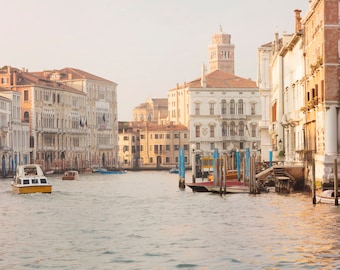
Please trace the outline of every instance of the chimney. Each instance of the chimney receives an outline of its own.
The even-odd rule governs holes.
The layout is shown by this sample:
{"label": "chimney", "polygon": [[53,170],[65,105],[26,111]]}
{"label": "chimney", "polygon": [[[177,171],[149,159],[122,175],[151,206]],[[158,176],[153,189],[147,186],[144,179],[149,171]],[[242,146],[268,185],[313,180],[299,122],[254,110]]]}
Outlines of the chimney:
{"label": "chimney", "polygon": [[202,67],[201,82],[201,87],[206,88],[206,77],[205,70],[205,66],[203,63]]}
{"label": "chimney", "polygon": [[296,33],[300,31],[301,29],[301,18],[300,13],[301,15],[301,10],[297,9],[294,10],[295,14],[295,31]]}
{"label": "chimney", "polygon": [[13,73],[13,86],[16,86],[17,78],[17,73],[15,70]]}

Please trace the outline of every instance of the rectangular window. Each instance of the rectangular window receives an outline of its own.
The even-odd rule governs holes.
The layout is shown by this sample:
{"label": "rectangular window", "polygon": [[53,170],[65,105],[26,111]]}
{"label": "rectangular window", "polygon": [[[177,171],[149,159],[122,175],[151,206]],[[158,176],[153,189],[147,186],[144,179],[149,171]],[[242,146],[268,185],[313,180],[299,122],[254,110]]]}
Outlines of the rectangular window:
{"label": "rectangular window", "polygon": [[195,126],[195,134],[196,138],[200,137],[200,126]]}
{"label": "rectangular window", "polygon": [[214,103],[210,103],[209,112],[210,115],[214,115]]}
{"label": "rectangular window", "polygon": [[256,111],[255,103],[252,103],[251,106],[251,115],[255,115]]}
{"label": "rectangular window", "polygon": [[214,136],[215,127],[214,126],[210,126],[210,137],[213,138]]}
{"label": "rectangular window", "polygon": [[254,125],[252,128],[251,134],[252,132],[252,137],[256,137],[256,128]]}
{"label": "rectangular window", "polygon": [[200,115],[200,105],[201,104],[197,103],[195,105],[195,115]]}
{"label": "rectangular window", "polygon": [[29,101],[29,91],[28,90],[24,90],[24,101]]}
{"label": "rectangular window", "polygon": [[200,150],[200,143],[196,143],[196,150]]}
{"label": "rectangular window", "polygon": [[210,150],[214,150],[215,148],[215,143],[210,143]]}

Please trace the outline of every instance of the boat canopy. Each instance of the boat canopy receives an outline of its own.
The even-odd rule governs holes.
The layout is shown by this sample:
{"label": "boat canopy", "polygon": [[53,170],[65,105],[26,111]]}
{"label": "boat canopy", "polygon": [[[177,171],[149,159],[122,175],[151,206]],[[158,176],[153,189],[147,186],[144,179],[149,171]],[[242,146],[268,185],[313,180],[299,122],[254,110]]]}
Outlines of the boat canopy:
{"label": "boat canopy", "polygon": [[44,174],[42,168],[37,164],[29,164],[31,165],[26,165],[18,166],[17,168],[17,172],[16,172],[18,176],[26,176],[31,175],[40,176],[44,176]]}

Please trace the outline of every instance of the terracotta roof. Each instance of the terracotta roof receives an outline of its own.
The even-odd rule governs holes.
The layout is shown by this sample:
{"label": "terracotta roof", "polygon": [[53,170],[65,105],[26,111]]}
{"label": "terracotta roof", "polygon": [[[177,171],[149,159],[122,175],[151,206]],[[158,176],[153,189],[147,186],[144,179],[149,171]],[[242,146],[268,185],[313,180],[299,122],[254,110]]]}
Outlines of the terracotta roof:
{"label": "terracotta roof", "polygon": [[1,87],[0,87],[0,91],[4,92],[5,91],[13,91],[7,88]]}
{"label": "terracotta roof", "polygon": [[[111,83],[115,83],[111,81],[100,77],[78,69],[67,67],[60,70],[57,70],[60,72],[66,74],[66,75],[71,73],[72,75],[72,80],[81,79],[86,79],[98,81],[105,81]],[[67,76],[66,79],[63,78],[63,80],[69,80]]]}
{"label": "terracotta roof", "polygon": [[182,125],[176,125],[172,124],[166,125],[161,125],[150,123],[149,124],[148,122],[147,127],[143,127],[142,130],[155,131],[188,131],[188,128],[186,126]]}
{"label": "terracotta roof", "polygon": [[168,99],[166,98],[152,98],[153,104],[155,106],[169,107],[168,106]]}
{"label": "terracotta roof", "polygon": [[[206,81],[206,88],[257,88],[256,82],[251,80],[236,76],[234,74],[219,70],[216,70],[212,72],[207,74],[205,79]],[[188,87],[195,88],[203,88],[201,85],[201,77],[198,78],[179,87],[184,88]],[[172,89],[175,90],[176,88]]]}
{"label": "terracotta roof", "polygon": [[261,47],[272,47],[273,46],[273,42],[269,42],[267,43],[260,46]]}
{"label": "terracotta roof", "polygon": [[68,86],[63,83],[50,80],[43,76],[41,76],[41,73],[33,72],[17,72],[17,77],[16,84],[17,86],[24,85],[35,85],[44,86],[61,89],[85,95],[85,93],[74,88]]}
{"label": "terracotta roof", "polygon": [[[127,122],[129,126],[133,128],[137,128],[144,131],[147,129],[149,131],[188,131],[188,129],[186,126],[182,125],[177,125],[169,123],[170,124],[165,124],[161,125],[157,123],[153,122],[139,121],[130,121],[132,122]],[[118,123],[122,123],[124,122],[120,122]]]}

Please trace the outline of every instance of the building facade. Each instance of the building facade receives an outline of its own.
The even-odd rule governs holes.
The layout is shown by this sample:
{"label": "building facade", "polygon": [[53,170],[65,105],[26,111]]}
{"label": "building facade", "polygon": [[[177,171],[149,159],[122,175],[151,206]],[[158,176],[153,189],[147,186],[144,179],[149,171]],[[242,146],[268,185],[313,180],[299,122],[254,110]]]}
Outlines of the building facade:
{"label": "building facade", "polygon": [[[13,91],[0,87],[0,96],[5,99],[1,101],[2,114],[1,119],[2,119],[1,130],[2,136],[1,141],[2,147],[2,153],[0,153],[4,164],[2,170],[5,175],[7,171],[8,172],[13,172],[16,165],[21,164],[28,164],[30,161],[30,154],[31,150],[29,146],[29,124],[21,120],[22,111],[21,108],[21,92]],[[10,103],[7,101],[10,100]]]}
{"label": "building facade", "polygon": [[212,36],[213,44],[209,46],[210,60],[212,56],[222,55],[220,51],[229,51],[222,58],[218,57],[210,62],[212,72],[206,74],[205,66],[203,64],[201,77],[190,82],[179,85],[175,88],[168,91],[169,121],[178,124],[182,124],[188,127],[190,131],[190,146],[195,155],[206,156],[211,156],[216,149],[222,154],[234,156],[238,150],[244,155],[246,148],[249,148],[253,154],[260,156],[260,145],[259,122],[261,118],[261,102],[259,92],[255,82],[234,75],[234,56],[233,52],[234,46],[230,44],[230,36],[221,32]]}
{"label": "building facade", "polygon": [[179,149],[183,147],[186,167],[190,165],[189,129],[183,125],[165,124],[160,124],[152,122],[138,121],[128,123],[120,122],[119,125],[119,143],[120,147],[119,154],[119,161],[122,168],[141,169],[168,169],[177,166],[178,164]]}
{"label": "building facade", "polygon": [[[265,106],[268,106],[268,89],[270,89],[270,123],[268,131],[273,150],[277,149],[277,154],[283,153],[283,159],[286,163],[298,165],[303,164],[305,171],[305,184],[310,186],[315,178],[317,187],[321,188],[334,180],[334,161],[339,160],[340,144],[340,90],[339,78],[340,74],[339,58],[340,22],[340,6],[338,0],[314,0],[310,2],[309,9],[304,17],[301,17],[301,10],[295,10],[295,32],[290,35],[284,34],[282,38],[278,38],[278,33],[269,47],[267,43],[259,49],[259,80],[260,92],[265,89],[265,94],[261,96]],[[313,170],[315,164],[315,177]]]}
{"label": "building facade", "polygon": [[13,138],[9,138],[11,148],[7,151],[11,156],[15,156],[15,163],[40,163],[44,170],[64,170],[69,168],[82,169],[99,166],[116,167],[118,159],[118,128],[117,113],[116,84],[112,82],[82,71],[74,69],[67,69],[55,71],[33,72],[7,67],[0,70],[1,85],[5,90],[0,92],[4,96],[10,96],[12,111],[13,118],[8,122],[12,130]]}
{"label": "building facade", "polygon": [[66,68],[59,70],[45,71],[41,74],[50,80],[62,83],[72,88],[82,92],[85,96],[85,114],[79,120],[81,130],[86,138],[86,145],[83,149],[87,154],[86,161],[89,167],[118,167],[118,126],[117,103],[117,84],[113,82],[100,77],[78,69],[72,68]]}
{"label": "building facade", "polygon": [[148,98],[144,103],[140,104],[133,109],[133,121],[140,121],[155,122],[160,123],[166,121],[168,114],[168,100],[165,98]]}

